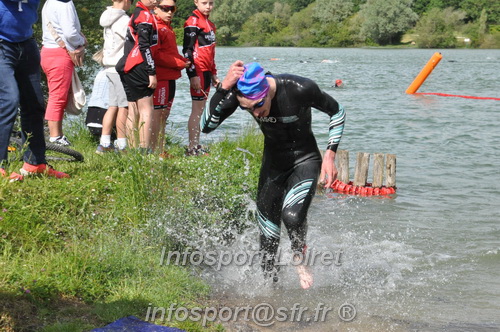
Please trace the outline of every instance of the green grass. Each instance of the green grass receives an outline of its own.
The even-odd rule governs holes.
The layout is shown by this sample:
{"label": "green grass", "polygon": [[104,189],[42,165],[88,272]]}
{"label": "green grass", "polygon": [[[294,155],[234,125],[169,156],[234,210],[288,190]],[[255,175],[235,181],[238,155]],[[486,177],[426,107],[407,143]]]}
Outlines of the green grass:
{"label": "green grass", "polygon": [[[75,149],[84,154],[85,163],[52,162],[54,167],[71,175],[71,179],[55,179],[42,176],[26,179],[22,182],[9,183],[7,179],[0,179],[0,331],[83,331],[102,326],[119,318],[132,315],[144,320],[148,306],[167,307],[172,303],[189,308],[206,305],[209,299],[209,287],[196,277],[188,267],[172,266],[161,266],[159,262],[162,247],[174,250],[188,247],[209,246],[213,242],[230,241],[234,233],[246,227],[246,205],[248,198],[255,195],[262,143],[262,137],[250,129],[234,140],[227,139],[213,145],[209,157],[184,157],[182,145],[173,143],[168,150],[177,158],[161,160],[156,155],[143,155],[134,151],[123,154],[95,155],[96,144],[83,127],[73,126],[70,133]],[[198,322],[159,322],[191,331],[205,331]],[[11,161],[8,171],[18,170],[23,164],[18,161]],[[208,330],[221,331],[221,326],[212,323]],[[202,232],[210,235],[203,243],[199,242]],[[169,142],[179,141],[174,137],[170,137]],[[241,152],[241,148],[252,153]]]}

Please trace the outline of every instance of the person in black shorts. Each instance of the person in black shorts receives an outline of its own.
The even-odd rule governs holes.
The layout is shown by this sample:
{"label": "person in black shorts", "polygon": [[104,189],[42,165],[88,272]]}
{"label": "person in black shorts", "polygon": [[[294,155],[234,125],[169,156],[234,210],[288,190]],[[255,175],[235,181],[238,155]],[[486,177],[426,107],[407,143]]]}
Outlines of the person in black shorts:
{"label": "person in black shorts", "polygon": [[[152,137],[153,125],[152,121],[153,113],[153,94],[157,85],[156,69],[152,53],[158,42],[158,33],[153,13],[151,11],[156,7],[156,0],[139,0],[133,13],[130,19],[124,45],[124,54],[114,67],[120,76],[128,103],[127,134],[130,147],[138,147],[147,153],[152,152]],[[139,131],[139,143],[136,139],[136,132]]]}
{"label": "person in black shorts", "polygon": [[[263,253],[262,266],[266,275],[276,277],[277,268],[274,264],[279,243],[282,220],[287,229],[295,259],[306,253],[307,213],[316,188],[319,177],[325,188],[329,188],[337,176],[335,156],[344,128],[345,112],[342,106],[332,97],[320,89],[315,82],[307,78],[289,74],[272,75],[271,73],[264,73],[264,69],[257,63],[245,64],[238,60],[231,65],[225,78],[217,87],[216,91],[202,117],[200,126],[205,134],[215,129],[239,107],[250,112],[259,125],[265,137],[264,148],[257,195],[257,210],[260,232],[260,248]],[[311,106],[329,115],[329,139],[323,160],[311,128]],[[297,270],[302,288],[309,288],[313,282],[313,276],[305,265],[297,264]]]}

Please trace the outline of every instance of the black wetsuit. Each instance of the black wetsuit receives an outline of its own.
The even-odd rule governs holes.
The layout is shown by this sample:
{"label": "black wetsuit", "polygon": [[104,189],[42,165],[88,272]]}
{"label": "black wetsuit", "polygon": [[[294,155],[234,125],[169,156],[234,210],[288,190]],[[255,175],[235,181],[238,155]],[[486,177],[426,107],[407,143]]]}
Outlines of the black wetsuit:
{"label": "black wetsuit", "polygon": [[[269,271],[273,269],[274,258],[279,244],[281,220],[287,229],[291,242],[291,247],[294,252],[304,252],[307,228],[306,216],[315,191],[322,163],[321,155],[311,128],[311,106],[330,116],[328,149],[336,151],[343,131],[345,114],[342,106],[329,95],[324,92],[310,79],[288,74],[272,76],[276,82],[276,93],[272,101],[270,112],[267,117],[259,118],[254,117],[258,123],[265,137],[262,163],[258,188],[257,204],[260,232],[260,249],[267,253],[263,261],[265,270]],[[210,102],[210,108],[205,110],[201,120],[202,132],[207,133],[216,128],[239,107],[235,90],[225,94],[219,91],[215,93]]]}

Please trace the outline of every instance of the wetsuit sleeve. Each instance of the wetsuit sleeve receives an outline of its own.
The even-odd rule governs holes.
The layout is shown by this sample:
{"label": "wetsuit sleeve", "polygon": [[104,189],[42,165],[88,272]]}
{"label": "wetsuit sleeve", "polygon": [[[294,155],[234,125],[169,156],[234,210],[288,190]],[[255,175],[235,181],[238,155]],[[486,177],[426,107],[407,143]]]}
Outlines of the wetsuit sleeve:
{"label": "wetsuit sleeve", "polygon": [[228,117],[233,114],[236,109],[239,105],[236,96],[235,92],[230,92],[227,94],[222,93],[224,92],[217,91],[213,96],[210,101],[210,106],[205,108],[201,118],[200,125],[201,131],[204,133],[208,133],[214,130]]}
{"label": "wetsuit sleeve", "polygon": [[344,128],[345,118],[346,115],[343,106],[336,101],[333,97],[323,91],[315,84],[313,88],[315,92],[310,95],[314,96],[312,102],[311,106],[323,112],[328,114],[330,116],[329,131],[329,138],[327,148],[328,149],[336,152],[342,136]]}
{"label": "wetsuit sleeve", "polygon": [[153,33],[153,27],[151,23],[138,23],[137,29],[138,41],[139,49],[143,58],[147,64],[147,73],[151,76],[156,74],[155,64],[153,58],[151,50],[151,36]]}
{"label": "wetsuit sleeve", "polygon": [[191,62],[191,66],[188,68],[186,70],[188,77],[191,78],[196,76],[196,68],[194,64],[194,57],[193,55],[196,41],[200,32],[200,28],[193,23],[190,18],[186,22],[184,29],[183,50],[182,52],[185,58],[188,58]]}

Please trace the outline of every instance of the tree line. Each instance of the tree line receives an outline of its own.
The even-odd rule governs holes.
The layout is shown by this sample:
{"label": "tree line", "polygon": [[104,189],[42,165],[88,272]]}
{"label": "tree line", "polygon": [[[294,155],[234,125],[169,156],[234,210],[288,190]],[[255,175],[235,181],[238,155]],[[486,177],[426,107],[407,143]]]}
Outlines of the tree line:
{"label": "tree line", "polygon": [[[210,17],[217,27],[217,43],[221,46],[280,46],[303,47],[349,47],[399,45],[403,42],[412,43],[421,48],[449,48],[462,46],[492,48],[500,48],[500,1],[496,0],[296,0],[215,0],[215,7]],[[112,4],[112,0],[74,0],[82,27],[92,49],[102,45],[102,29],[99,24],[99,17],[106,7]],[[182,44],[182,27],[185,20],[195,8],[192,0],[177,0],[178,9],[172,24],[177,33],[178,43]],[[36,39],[41,41],[41,27],[39,22],[35,28]],[[412,37],[408,40],[402,40],[404,35]],[[40,10],[45,1],[41,0]]]}

